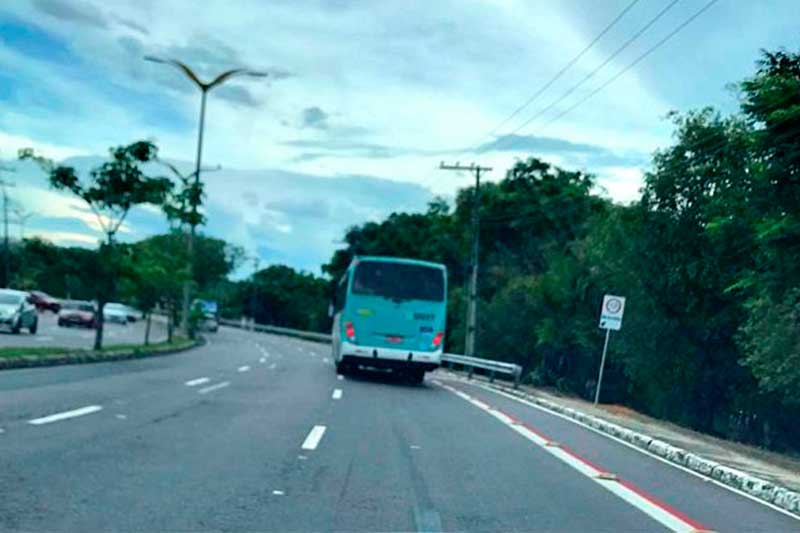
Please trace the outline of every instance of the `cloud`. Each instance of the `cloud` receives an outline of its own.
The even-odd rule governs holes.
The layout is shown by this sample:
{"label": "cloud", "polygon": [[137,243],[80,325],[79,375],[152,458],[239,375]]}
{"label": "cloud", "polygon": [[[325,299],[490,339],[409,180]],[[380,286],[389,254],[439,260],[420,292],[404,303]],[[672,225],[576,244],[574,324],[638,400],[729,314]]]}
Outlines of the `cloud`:
{"label": "cloud", "polygon": [[258,107],[262,103],[257,99],[256,99],[250,91],[241,85],[230,84],[219,87],[215,93],[216,96],[229,101],[235,104],[242,105],[248,107]]}
{"label": "cloud", "polygon": [[114,20],[121,25],[138,33],[146,36],[151,34],[148,29],[142,25],[130,19],[123,17],[119,16],[115,16]]}
{"label": "cloud", "polygon": [[561,155],[569,165],[571,155],[574,162],[576,157],[585,163],[598,167],[618,166],[625,165],[633,166],[645,164],[649,159],[645,153],[632,151],[616,151],[600,146],[586,143],[574,142],[565,139],[550,137],[543,137],[532,135],[518,135],[512,134],[497,137],[492,141],[484,144],[475,149],[475,153],[481,154],[489,152],[522,152],[538,157],[545,155]]}
{"label": "cloud", "polygon": [[327,121],[330,116],[320,108],[316,106],[312,106],[304,109],[302,112],[302,126],[305,127],[323,130],[328,129],[328,125]]}
{"label": "cloud", "polygon": [[349,157],[384,158],[396,157],[408,153],[408,150],[379,144],[350,140],[337,137],[322,139],[298,139],[282,142],[286,146],[307,149],[325,150],[325,152],[309,153],[303,153],[298,156],[302,160],[310,160],[322,157],[334,157],[339,156]]}
{"label": "cloud", "polygon": [[66,21],[98,28],[105,29],[108,27],[108,22],[99,9],[89,4],[77,1],[55,0],[33,0],[33,4],[36,9],[61,21]]}

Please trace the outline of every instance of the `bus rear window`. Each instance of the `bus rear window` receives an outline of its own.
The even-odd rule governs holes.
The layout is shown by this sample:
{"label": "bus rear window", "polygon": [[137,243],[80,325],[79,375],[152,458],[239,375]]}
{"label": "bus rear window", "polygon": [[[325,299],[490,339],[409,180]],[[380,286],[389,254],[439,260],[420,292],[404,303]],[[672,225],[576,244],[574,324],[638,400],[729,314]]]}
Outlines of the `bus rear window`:
{"label": "bus rear window", "polygon": [[395,300],[423,300],[440,302],[444,300],[444,270],[419,265],[370,261],[365,261],[358,264],[355,271],[352,289],[353,294],[380,296]]}

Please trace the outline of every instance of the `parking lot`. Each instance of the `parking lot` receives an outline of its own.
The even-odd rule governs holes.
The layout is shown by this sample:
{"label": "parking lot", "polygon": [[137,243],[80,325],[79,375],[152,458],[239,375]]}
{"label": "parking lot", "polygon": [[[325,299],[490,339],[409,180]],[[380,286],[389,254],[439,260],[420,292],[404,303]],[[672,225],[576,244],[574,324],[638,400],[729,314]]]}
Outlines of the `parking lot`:
{"label": "parking lot", "polygon": [[[0,346],[56,346],[70,348],[92,348],[96,330],[76,327],[58,327],[56,320],[56,315],[50,312],[39,312],[38,317],[38,332],[32,336],[27,330],[23,330],[18,334],[12,334],[7,330],[0,330]],[[126,325],[106,323],[104,327],[104,345],[139,343],[143,342],[145,331],[145,323],[142,319]],[[166,324],[164,318],[154,316],[151,324],[150,341],[157,342],[166,340]]]}

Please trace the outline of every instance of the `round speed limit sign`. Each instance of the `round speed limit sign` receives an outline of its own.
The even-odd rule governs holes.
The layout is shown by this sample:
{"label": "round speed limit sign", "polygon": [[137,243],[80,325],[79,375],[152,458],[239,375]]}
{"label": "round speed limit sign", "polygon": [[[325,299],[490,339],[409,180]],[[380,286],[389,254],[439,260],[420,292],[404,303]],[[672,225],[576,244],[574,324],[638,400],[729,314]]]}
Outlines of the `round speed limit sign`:
{"label": "round speed limit sign", "polygon": [[620,299],[612,297],[607,300],[605,306],[606,311],[611,314],[617,314],[621,309],[623,305]]}
{"label": "round speed limit sign", "polygon": [[603,301],[601,312],[599,327],[605,329],[617,330],[621,329],[622,320],[625,304],[625,298],[623,297],[611,295],[605,295]]}

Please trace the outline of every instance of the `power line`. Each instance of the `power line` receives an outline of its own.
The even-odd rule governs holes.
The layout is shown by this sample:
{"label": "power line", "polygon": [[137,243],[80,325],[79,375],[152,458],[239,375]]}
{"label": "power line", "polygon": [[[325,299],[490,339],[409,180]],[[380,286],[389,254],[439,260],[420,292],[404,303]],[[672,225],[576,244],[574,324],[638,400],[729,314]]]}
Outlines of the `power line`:
{"label": "power line", "polygon": [[520,113],[523,110],[536,100],[550,87],[557,81],[574,65],[604,36],[640,1],[638,0],[633,0],[607,25],[603,29],[589,44],[566,64],[552,77],[521,105],[496,126],[484,137],[492,135]]}
{"label": "power line", "polygon": [[673,0],[668,4],[635,33],[613,52],[599,65],[592,70],[577,83],[572,86],[553,102],[541,109],[520,125],[505,136],[507,138],[525,127],[555,107],[575,92],[579,88],[591,79],[601,70],[648,30],[673,7],[677,4],[679,0]]}
{"label": "power line", "polygon": [[[502,215],[488,216],[481,217],[481,224],[485,226],[499,226],[506,225],[513,222],[523,222],[542,215],[539,208],[535,208]],[[735,139],[725,138],[719,141],[696,149],[697,154],[705,158],[713,157],[726,149],[735,148],[737,143]],[[786,133],[795,133],[800,134],[800,125]],[[787,153],[788,157],[800,154],[800,149]],[[706,140],[704,138],[695,144],[699,145]],[[676,146],[665,149],[668,151]],[[707,136],[712,138],[712,135]]]}
{"label": "power line", "polygon": [[603,90],[631,69],[657,49],[664,44],[718,1],[719,0],[710,0],[700,9],[648,49],[611,78],[602,84],[576,103],[560,113],[546,123],[542,128],[545,128],[565,115],[578,107]]}

